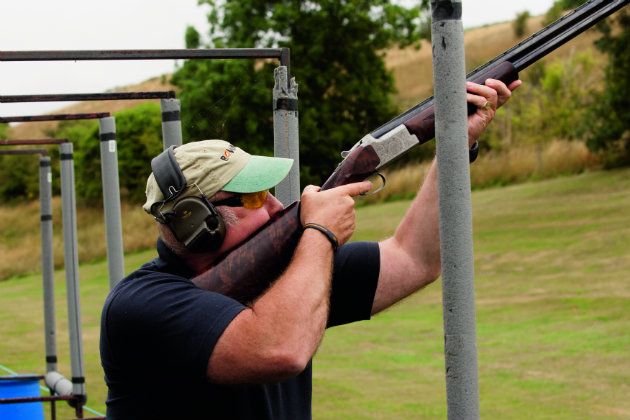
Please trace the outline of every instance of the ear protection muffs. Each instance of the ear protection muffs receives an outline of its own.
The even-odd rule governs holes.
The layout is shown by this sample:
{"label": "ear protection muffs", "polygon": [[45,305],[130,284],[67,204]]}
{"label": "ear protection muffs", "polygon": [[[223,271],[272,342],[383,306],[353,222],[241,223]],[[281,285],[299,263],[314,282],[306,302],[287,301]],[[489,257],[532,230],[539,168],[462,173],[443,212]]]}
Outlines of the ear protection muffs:
{"label": "ear protection muffs", "polygon": [[[225,225],[223,219],[204,194],[200,191],[201,197],[192,196],[177,199],[187,187],[187,182],[175,158],[173,150],[176,146],[171,146],[152,160],[151,165],[155,179],[165,199],[155,203],[151,207],[151,212],[157,221],[167,225],[179,241],[183,243],[191,253],[201,253],[213,251],[219,248],[225,236]],[[161,208],[164,204],[177,200],[172,209],[162,213]]]}

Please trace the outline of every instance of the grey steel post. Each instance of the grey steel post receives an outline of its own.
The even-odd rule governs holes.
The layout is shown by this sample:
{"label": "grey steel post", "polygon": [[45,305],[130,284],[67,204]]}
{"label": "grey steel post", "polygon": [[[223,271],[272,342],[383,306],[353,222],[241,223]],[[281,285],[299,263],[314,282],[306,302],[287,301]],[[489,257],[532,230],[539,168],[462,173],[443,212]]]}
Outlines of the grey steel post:
{"label": "grey steel post", "polygon": [[40,222],[41,242],[44,319],[45,346],[46,362],[46,372],[57,371],[56,329],[55,322],[54,277],[53,238],[52,211],[52,193],[51,184],[52,180],[51,167],[51,160],[49,156],[41,156],[39,166]]}
{"label": "grey steel post", "polygon": [[105,222],[106,232],[107,258],[110,290],[124,277],[124,254],[122,233],[121,210],[119,183],[115,118],[111,116],[99,119],[100,139],[100,150]]}
{"label": "grey steel post", "polygon": [[183,144],[182,137],[182,132],[180,111],[181,107],[179,99],[161,99],[162,124],[163,142],[163,148],[166,149],[172,145],[179,146]]}
{"label": "grey steel post", "polygon": [[274,71],[275,84],[273,90],[273,113],[274,135],[274,156],[292,158],[294,162],[288,176],[279,184],[275,188],[275,195],[282,204],[286,206],[300,199],[299,147],[298,112],[297,85],[294,78],[288,79],[288,70],[286,66],[279,66]]}
{"label": "grey steel post", "polygon": [[66,279],[69,335],[72,377],[72,395],[86,396],[85,385],[84,365],[82,347],[82,328],[81,323],[78,266],[78,249],[76,213],[75,183],[73,161],[73,143],[61,143],[60,148],[60,165],[64,246],[64,258],[66,274]]}
{"label": "grey steel post", "polygon": [[479,405],[475,308],[472,227],[472,215],[468,145],[464,35],[461,18],[462,6],[461,0],[452,1],[432,0],[432,42],[435,96],[435,122],[438,174],[439,209],[442,269],[446,383],[448,420],[479,419]]}

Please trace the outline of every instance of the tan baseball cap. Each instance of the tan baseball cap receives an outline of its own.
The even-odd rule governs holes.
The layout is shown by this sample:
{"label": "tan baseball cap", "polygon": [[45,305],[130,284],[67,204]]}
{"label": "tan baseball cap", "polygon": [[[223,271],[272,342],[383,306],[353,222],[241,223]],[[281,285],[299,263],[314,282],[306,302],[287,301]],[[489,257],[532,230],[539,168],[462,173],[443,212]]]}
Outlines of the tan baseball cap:
{"label": "tan baseball cap", "polygon": [[[224,140],[205,140],[196,142],[191,142],[175,148],[173,154],[186,180],[186,189],[177,197],[200,196],[200,189],[209,198],[221,190],[230,192],[243,193],[257,192],[269,189],[277,185],[288,175],[293,163],[292,159],[252,155]],[[152,172],[147,181],[146,192],[147,200],[142,208],[150,214],[153,203],[162,202],[165,198]],[[164,210],[168,210],[175,203],[168,202],[164,204]],[[199,189],[193,186],[196,184]]]}

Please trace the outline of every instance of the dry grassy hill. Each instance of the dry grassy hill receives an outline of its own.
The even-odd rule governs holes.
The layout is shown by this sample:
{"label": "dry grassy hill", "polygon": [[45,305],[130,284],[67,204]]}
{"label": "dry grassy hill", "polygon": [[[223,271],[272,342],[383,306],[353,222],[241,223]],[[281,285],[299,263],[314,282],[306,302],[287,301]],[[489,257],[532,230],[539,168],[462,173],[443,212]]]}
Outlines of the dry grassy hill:
{"label": "dry grassy hill", "polygon": [[[387,65],[394,73],[398,93],[395,99],[403,108],[407,108],[419,102],[432,94],[433,90],[433,74],[430,43],[425,41],[420,49],[408,48],[403,50],[397,49],[388,52],[386,61]],[[544,16],[529,18],[525,37],[517,38],[514,33],[512,22],[503,23],[470,29],[465,32],[466,55],[467,73],[541,29]],[[548,56],[546,59],[573,54],[576,51],[593,48],[593,41],[599,37],[599,31],[589,30],[563,46]]]}
{"label": "dry grassy hill", "polygon": [[[394,99],[402,108],[406,108],[422,100],[432,94],[433,86],[431,47],[429,43],[425,41],[420,49],[411,48],[390,50],[386,56],[387,66],[393,71],[398,92]],[[522,39],[515,37],[511,21],[467,30],[465,34],[467,71],[471,70],[511,47]],[[133,107],[146,101],[133,101],[81,102],[59,109],[56,113],[115,112]],[[15,125],[11,127],[12,137],[17,139],[24,138],[35,138],[45,136],[46,131],[57,126],[58,122],[40,122]],[[551,57],[561,55],[566,56],[577,50],[590,48],[598,33],[591,30],[581,35],[552,54]],[[169,82],[169,77],[157,77],[141,83],[116,90],[121,91],[152,91],[177,90]],[[529,18],[526,32],[527,36],[541,29],[543,16]]]}

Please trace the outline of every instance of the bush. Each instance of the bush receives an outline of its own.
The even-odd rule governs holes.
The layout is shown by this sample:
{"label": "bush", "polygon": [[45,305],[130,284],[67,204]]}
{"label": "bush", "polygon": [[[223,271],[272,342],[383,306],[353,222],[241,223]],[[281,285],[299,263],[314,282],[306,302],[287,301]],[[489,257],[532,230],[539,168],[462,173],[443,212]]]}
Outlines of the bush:
{"label": "bush", "polygon": [[522,37],[527,31],[527,21],[530,17],[529,11],[524,11],[520,13],[517,13],[516,18],[513,22],[513,27],[515,35],[518,38]]}
{"label": "bush", "polygon": [[[144,202],[146,180],[151,171],[150,166],[151,159],[162,151],[161,116],[159,104],[147,103],[115,114],[120,193],[122,200],[137,203]],[[74,121],[61,123],[55,135],[70,138],[74,142],[75,178],[82,181],[76,183],[77,198],[82,204],[94,205],[102,203],[102,176],[101,171],[99,129],[98,122],[94,121]]]}

